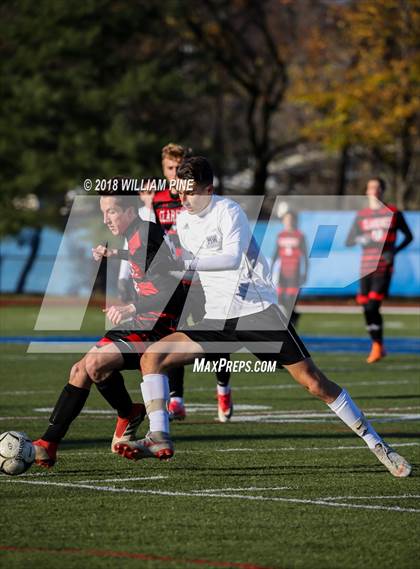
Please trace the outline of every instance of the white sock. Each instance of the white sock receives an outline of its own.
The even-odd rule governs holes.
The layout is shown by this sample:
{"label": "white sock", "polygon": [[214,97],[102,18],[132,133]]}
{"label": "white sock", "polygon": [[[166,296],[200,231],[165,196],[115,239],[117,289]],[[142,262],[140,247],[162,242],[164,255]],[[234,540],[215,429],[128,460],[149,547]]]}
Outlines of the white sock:
{"label": "white sock", "polygon": [[174,396],[169,398],[172,403],[173,401],[178,403],[182,405],[184,405],[184,398],[182,397]]}
{"label": "white sock", "polygon": [[169,398],[169,385],[167,376],[162,374],[147,374],[143,376],[143,381],[141,384],[141,390],[148,415],[150,424],[150,431],[154,432],[158,431],[162,432],[169,433],[169,417],[167,409],[167,402]]}
{"label": "white sock", "polygon": [[228,384],[227,386],[217,385],[217,393],[220,395],[225,395],[230,393],[230,387]]}
{"label": "white sock", "polygon": [[337,399],[328,405],[333,412],[348,426],[359,436],[363,439],[370,449],[374,448],[376,444],[384,442],[354,402],[346,390],[343,388]]}

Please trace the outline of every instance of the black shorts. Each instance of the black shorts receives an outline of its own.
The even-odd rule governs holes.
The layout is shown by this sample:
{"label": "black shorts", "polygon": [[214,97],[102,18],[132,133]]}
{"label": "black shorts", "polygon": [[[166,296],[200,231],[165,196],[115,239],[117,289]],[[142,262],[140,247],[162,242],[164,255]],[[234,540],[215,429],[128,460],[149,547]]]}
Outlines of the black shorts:
{"label": "black shorts", "polygon": [[390,267],[385,270],[374,272],[361,278],[360,283],[360,292],[356,298],[357,302],[362,305],[367,304],[371,299],[380,302],[387,297],[392,275],[392,267]]}
{"label": "black shorts", "polygon": [[261,360],[275,361],[280,365],[290,365],[302,361],[311,356],[292,326],[288,322],[278,306],[273,304],[263,311],[238,318],[229,319],[225,321],[214,319],[206,319],[194,326],[181,331],[191,339],[201,345],[208,356],[224,353],[231,353],[243,347],[247,349]]}
{"label": "black shorts", "polygon": [[121,330],[120,328],[115,328],[108,331],[101,340],[97,342],[96,347],[100,348],[111,343],[115,345],[120,351],[124,360],[124,364],[122,369],[131,370],[138,370],[140,367],[140,358],[150,343],[156,342],[168,335],[176,331],[176,321],[169,319],[162,319],[157,321],[152,330],[148,330],[146,321],[144,330],[139,329],[139,323],[134,324],[132,329]]}

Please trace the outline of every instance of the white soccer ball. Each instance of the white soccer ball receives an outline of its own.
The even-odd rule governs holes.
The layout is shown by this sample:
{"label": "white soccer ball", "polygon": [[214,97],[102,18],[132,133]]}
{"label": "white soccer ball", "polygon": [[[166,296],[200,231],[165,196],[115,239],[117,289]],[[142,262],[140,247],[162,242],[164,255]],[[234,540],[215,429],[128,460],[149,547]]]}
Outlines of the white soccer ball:
{"label": "white soccer ball", "polygon": [[24,432],[11,431],[0,434],[0,472],[9,475],[18,475],[28,470],[35,460],[35,449],[30,438]]}

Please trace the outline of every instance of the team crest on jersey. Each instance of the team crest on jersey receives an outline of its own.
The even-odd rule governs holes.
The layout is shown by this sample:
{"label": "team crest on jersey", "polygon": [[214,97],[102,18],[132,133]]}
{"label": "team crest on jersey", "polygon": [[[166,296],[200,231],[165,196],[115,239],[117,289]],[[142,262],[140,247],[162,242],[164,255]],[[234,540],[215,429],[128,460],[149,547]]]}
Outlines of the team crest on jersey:
{"label": "team crest on jersey", "polygon": [[207,236],[206,239],[206,244],[207,248],[213,248],[218,246],[219,238],[217,234],[212,234],[214,235]]}

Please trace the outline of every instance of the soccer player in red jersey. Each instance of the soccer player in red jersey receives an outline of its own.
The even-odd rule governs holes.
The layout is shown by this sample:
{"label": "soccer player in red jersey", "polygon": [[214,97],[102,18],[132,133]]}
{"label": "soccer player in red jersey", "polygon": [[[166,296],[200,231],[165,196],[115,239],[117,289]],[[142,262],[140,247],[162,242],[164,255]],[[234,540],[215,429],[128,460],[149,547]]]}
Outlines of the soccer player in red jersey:
{"label": "soccer player in red jersey", "polygon": [[[100,244],[92,251],[95,260],[113,256],[129,261],[137,299],[127,304],[113,305],[106,309],[107,318],[117,327],[112,329],[71,368],[68,381],[56,403],[47,429],[40,439],[34,441],[35,451],[35,461],[38,465],[49,468],[55,464],[57,448],[73,422],[80,413],[85,403],[94,382],[102,396],[119,413],[111,447],[114,453],[115,443],[131,440],[145,415],[144,404],[133,403],[124,383],[121,371],[127,369],[139,369],[141,356],[147,342],[153,342],[176,330],[185,297],[185,290],[169,272],[176,265],[169,247],[165,243],[163,230],[159,225],[140,219],[137,214],[134,198],[126,195],[102,195],[100,202],[104,222],[112,234],[124,236],[128,243],[128,249],[112,250]],[[168,398],[169,393],[161,395]]]}
{"label": "soccer player in red jersey", "polygon": [[278,234],[276,244],[276,250],[273,258],[273,262],[279,259],[280,263],[280,269],[277,290],[279,302],[286,309],[286,314],[290,317],[291,323],[295,326],[300,315],[294,309],[299,291],[301,285],[306,281],[308,268],[308,259],[306,242],[304,234],[297,227],[297,214],[289,210],[282,218],[284,229]]}
{"label": "soccer player in red jersey", "polygon": [[[177,231],[177,218],[183,207],[177,191],[169,186],[163,191],[158,191],[154,194],[153,207],[157,221],[168,236],[175,249],[176,258],[181,259],[182,251]],[[186,416],[184,401],[184,366],[170,370],[169,376],[170,398],[168,407],[171,420],[183,420]],[[197,277],[194,279],[186,273],[183,279],[184,287],[189,290],[188,305],[184,311],[185,316],[190,314],[195,323],[203,319],[205,299],[201,284]],[[233,411],[233,406],[230,385],[230,372],[222,370],[216,372],[217,382],[218,417],[221,422],[226,422],[231,418]],[[162,172],[168,182],[176,179],[177,168],[183,160],[190,152],[181,145],[170,143],[162,148]],[[227,354],[223,356],[229,361],[231,355]],[[180,322],[181,327],[186,322]]]}
{"label": "soccer player in red jersey", "polygon": [[[367,330],[372,340],[371,351],[367,359],[367,363],[373,363],[379,361],[386,355],[383,344],[383,320],[380,311],[381,303],[387,295],[393,271],[394,258],[397,253],[409,245],[413,238],[412,234],[401,212],[393,205],[381,203],[386,188],[385,181],[378,177],[368,180],[366,192],[369,202],[368,206],[358,212],[347,238],[346,245],[351,246],[359,243],[362,247],[360,291],[356,298],[358,304],[363,306]],[[398,230],[402,233],[404,237],[400,244],[396,245]]]}

